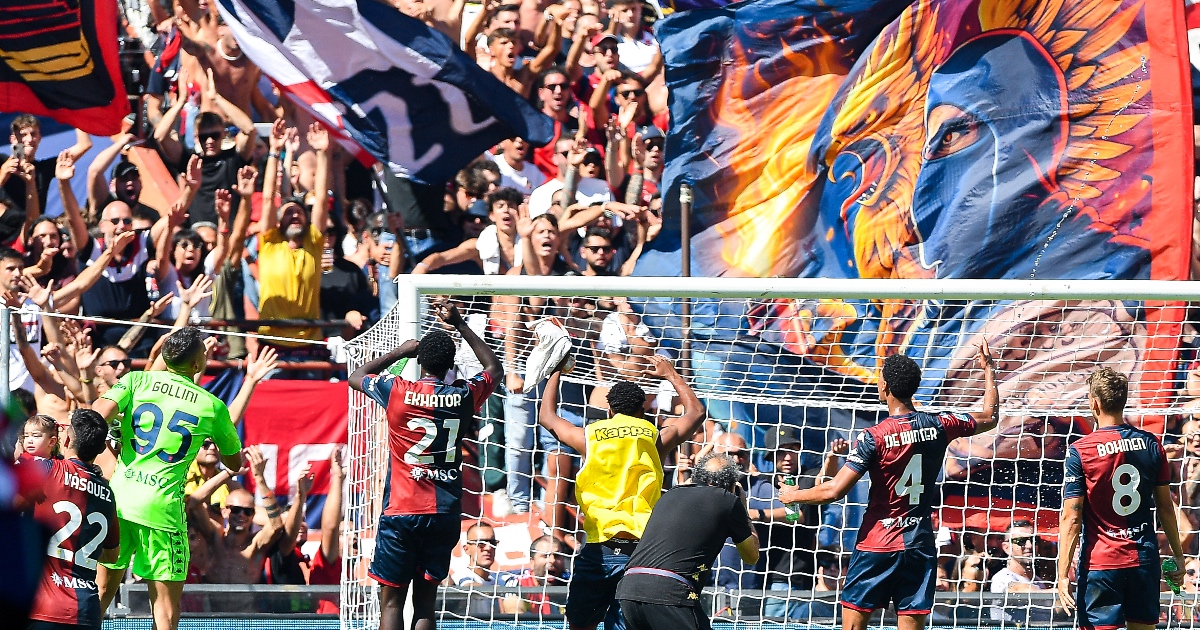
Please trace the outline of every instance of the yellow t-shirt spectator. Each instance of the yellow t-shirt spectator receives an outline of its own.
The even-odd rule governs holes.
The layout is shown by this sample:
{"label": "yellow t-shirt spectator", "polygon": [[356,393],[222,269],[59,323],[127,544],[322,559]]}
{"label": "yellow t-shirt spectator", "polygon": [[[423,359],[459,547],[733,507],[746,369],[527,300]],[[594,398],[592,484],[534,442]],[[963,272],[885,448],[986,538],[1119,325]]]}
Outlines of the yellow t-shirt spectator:
{"label": "yellow t-shirt spectator", "polygon": [[[186,479],[184,492],[185,496],[195,493],[206,480],[197,462],[193,460],[188,470]],[[230,484],[226,483],[217,488],[210,497],[210,504],[220,507],[223,507],[224,502],[230,491]]]}
{"label": "yellow t-shirt spectator", "polygon": [[[292,249],[278,228],[260,234],[258,262],[259,302],[259,315],[261,319],[320,319],[319,299],[321,276],[321,259],[324,242],[323,232],[310,224],[302,248]],[[264,326],[259,328],[259,334],[291,337],[301,339],[314,340],[322,338],[321,329],[314,327],[290,327]],[[274,341],[282,346],[288,344]]]}

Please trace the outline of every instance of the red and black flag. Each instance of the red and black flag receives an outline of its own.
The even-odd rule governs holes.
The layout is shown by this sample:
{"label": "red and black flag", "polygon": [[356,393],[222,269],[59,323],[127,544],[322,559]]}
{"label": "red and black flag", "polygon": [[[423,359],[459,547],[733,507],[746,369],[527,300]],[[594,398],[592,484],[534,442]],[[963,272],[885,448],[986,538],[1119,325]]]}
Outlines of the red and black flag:
{"label": "red and black flag", "polygon": [[19,112],[52,117],[58,121],[95,135],[111,135],[121,132],[121,120],[130,110],[121,76],[118,57],[117,19],[118,13],[115,0],[4,0],[0,20],[0,112]]}

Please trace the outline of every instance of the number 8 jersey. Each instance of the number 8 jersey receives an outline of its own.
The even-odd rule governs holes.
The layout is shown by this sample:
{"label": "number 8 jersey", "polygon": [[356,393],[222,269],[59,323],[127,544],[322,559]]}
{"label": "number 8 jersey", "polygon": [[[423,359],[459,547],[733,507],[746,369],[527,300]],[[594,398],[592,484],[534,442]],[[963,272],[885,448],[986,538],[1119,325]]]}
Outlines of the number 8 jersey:
{"label": "number 8 jersey", "polygon": [[464,434],[470,427],[476,413],[494,390],[495,382],[487,372],[482,372],[467,381],[458,380],[448,385],[430,376],[414,382],[390,374],[368,375],[362,379],[362,392],[385,408],[389,432],[389,467],[385,489],[383,516],[460,513],[462,489],[460,447]]}
{"label": "number 8 jersey", "polygon": [[869,472],[871,479],[867,509],[860,528],[856,545],[856,550],[874,552],[892,552],[915,548],[934,548],[935,542],[931,519],[932,507],[941,499],[937,483],[949,441],[975,433],[976,422],[970,415],[955,413],[932,414],[916,411],[907,414],[889,417],[875,425],[864,429],[847,459],[847,466],[858,473]]}
{"label": "number 8 jersey", "polygon": [[1085,497],[1081,552],[1081,569],[1109,570],[1157,564],[1159,556],[1153,511],[1155,486],[1170,483],[1170,469],[1161,442],[1153,434],[1127,424],[1099,428],[1071,445],[1067,452],[1064,481],[1064,498]]}
{"label": "number 8 jersey", "polygon": [[241,443],[226,406],[221,400],[183,376],[165,371],[128,373],[101,397],[116,403],[121,431],[121,446],[117,465],[110,483],[117,500],[118,517],[154,529],[183,532],[186,528],[184,509],[184,488],[187,471],[205,439],[210,437],[224,456],[241,450]]}

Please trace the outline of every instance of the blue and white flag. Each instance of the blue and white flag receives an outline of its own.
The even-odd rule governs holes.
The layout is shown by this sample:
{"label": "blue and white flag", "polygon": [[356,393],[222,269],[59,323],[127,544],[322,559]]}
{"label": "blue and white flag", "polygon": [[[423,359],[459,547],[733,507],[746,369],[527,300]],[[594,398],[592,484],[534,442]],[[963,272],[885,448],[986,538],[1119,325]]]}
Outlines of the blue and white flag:
{"label": "blue and white flag", "polygon": [[452,178],[460,168],[503,139],[520,136],[535,146],[543,146],[553,138],[553,123],[524,99],[478,65],[443,34],[377,0],[219,0],[218,7],[242,49],[285,94],[334,129],[340,140],[362,159],[376,158],[398,173],[419,182],[437,185]]}

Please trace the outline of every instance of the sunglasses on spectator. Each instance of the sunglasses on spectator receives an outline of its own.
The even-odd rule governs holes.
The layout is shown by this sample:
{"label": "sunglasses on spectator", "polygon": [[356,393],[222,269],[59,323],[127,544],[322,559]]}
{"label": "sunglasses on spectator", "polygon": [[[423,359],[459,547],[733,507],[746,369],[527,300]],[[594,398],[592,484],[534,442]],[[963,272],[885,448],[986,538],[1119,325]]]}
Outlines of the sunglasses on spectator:
{"label": "sunglasses on spectator", "polygon": [[622,90],[618,92],[618,95],[627,98],[635,98],[641,96],[645,94],[645,90],[641,89],[634,89],[630,90]]}
{"label": "sunglasses on spectator", "polygon": [[610,245],[584,245],[583,248],[593,253],[600,253],[610,251],[614,249],[614,247]]}
{"label": "sunglasses on spectator", "polygon": [[127,368],[131,366],[131,359],[124,359],[122,360],[111,360],[102,362],[98,365],[104,365],[110,368],[115,370],[118,366],[123,365],[127,367]]}
{"label": "sunglasses on spectator", "polygon": [[608,43],[610,44],[603,44],[595,47],[593,51],[603,53],[609,52],[616,51],[618,47],[614,44]]}
{"label": "sunglasses on spectator", "polygon": [[236,515],[251,516],[255,513],[255,507],[231,506],[227,506],[231,517]]}
{"label": "sunglasses on spectator", "polygon": [[543,88],[550,91],[557,91],[566,89],[566,83],[543,84]]}
{"label": "sunglasses on spectator", "polygon": [[105,219],[109,222],[114,225],[118,225],[122,224],[127,225],[132,225],[133,221],[132,217],[120,217],[116,218]]}
{"label": "sunglasses on spectator", "polygon": [[1034,537],[1025,536],[1023,537],[1015,537],[1011,538],[1009,542],[1014,545],[1019,546],[1023,546],[1032,543]]}
{"label": "sunglasses on spectator", "polygon": [[498,546],[498,540],[494,539],[482,539],[478,540],[467,540],[465,544],[479,546],[483,547],[484,546],[494,548]]}
{"label": "sunglasses on spectator", "polygon": [[727,451],[726,454],[737,457],[741,457],[743,458],[748,457],[749,451],[745,449],[735,450]]}
{"label": "sunglasses on spectator", "polygon": [[1194,577],[1196,574],[1196,569],[1187,569],[1185,573],[1188,576]]}
{"label": "sunglasses on spectator", "polygon": [[217,140],[221,139],[224,134],[224,131],[210,131],[206,132],[200,132],[197,134],[198,140],[202,143],[208,140]]}
{"label": "sunglasses on spectator", "polygon": [[205,439],[202,443],[201,448],[204,449],[211,448],[215,447],[215,443],[210,439]]}

